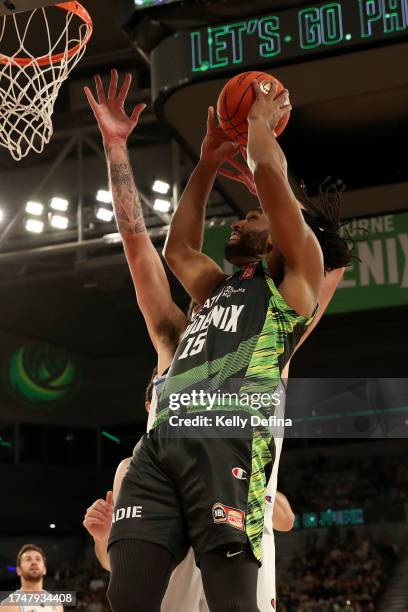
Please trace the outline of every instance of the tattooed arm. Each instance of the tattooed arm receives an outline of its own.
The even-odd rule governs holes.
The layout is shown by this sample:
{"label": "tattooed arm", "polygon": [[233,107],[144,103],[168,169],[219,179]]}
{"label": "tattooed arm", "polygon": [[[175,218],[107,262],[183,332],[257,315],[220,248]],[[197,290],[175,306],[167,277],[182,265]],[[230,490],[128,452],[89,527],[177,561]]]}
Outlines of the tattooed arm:
{"label": "tattooed arm", "polygon": [[136,291],[138,303],[146,322],[151,339],[158,353],[159,362],[158,367],[160,373],[168,366],[172,359],[179,336],[186,324],[186,317],[173,301],[167,277],[160,257],[150,239],[145,226],[142,209],[136,187],[127,149],[127,139],[136,126],[140,115],[146,105],[138,104],[130,117],[125,112],[124,105],[132,80],[131,75],[127,75],[119,93],[117,95],[118,76],[116,71],[112,71],[111,81],[108,96],[106,97],[100,77],[95,77],[98,96],[98,103],[89,88],[85,88],[85,92],[96,117],[104,141],[113,198],[114,211],[119,231],[122,237],[126,256]]}
{"label": "tattooed arm", "polygon": [[127,237],[135,235],[146,231],[141,204],[138,195],[129,159],[126,142],[116,141],[110,145],[106,152],[108,163],[108,168],[113,199],[115,216],[120,233],[125,242]]}

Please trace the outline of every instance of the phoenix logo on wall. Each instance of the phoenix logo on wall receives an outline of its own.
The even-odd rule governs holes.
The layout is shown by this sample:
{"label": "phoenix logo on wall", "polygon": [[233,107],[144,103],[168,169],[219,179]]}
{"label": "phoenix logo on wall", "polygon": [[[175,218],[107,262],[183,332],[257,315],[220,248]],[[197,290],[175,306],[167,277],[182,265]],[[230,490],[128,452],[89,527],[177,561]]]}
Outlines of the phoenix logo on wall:
{"label": "phoenix logo on wall", "polygon": [[44,407],[63,402],[71,398],[78,391],[80,380],[80,368],[76,359],[65,350],[45,344],[25,345],[20,347],[12,354],[8,365],[7,380],[8,386],[13,395],[18,401]]}

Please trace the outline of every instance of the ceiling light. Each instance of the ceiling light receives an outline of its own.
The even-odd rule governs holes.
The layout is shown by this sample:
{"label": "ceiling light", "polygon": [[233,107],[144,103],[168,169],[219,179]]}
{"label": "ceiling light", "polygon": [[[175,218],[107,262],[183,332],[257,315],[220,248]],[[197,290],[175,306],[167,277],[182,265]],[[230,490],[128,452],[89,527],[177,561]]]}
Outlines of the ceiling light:
{"label": "ceiling light", "polygon": [[111,204],[113,200],[111,191],[104,190],[100,189],[97,193],[96,197],[97,201],[107,204]]}
{"label": "ceiling light", "polygon": [[111,222],[113,217],[113,213],[112,211],[105,208],[99,208],[96,214],[96,217],[100,220],[106,222]]}
{"label": "ceiling light", "polygon": [[38,216],[42,215],[44,207],[42,203],[32,201],[28,201],[26,204],[26,208],[25,209],[27,213],[32,214]]}
{"label": "ceiling light", "polygon": [[103,240],[108,244],[117,244],[122,242],[122,240],[121,235],[117,232],[115,233],[107,234],[103,236]]}
{"label": "ceiling light", "polygon": [[69,221],[67,217],[57,215],[53,215],[51,219],[51,225],[55,228],[63,230],[67,229]]}
{"label": "ceiling light", "polygon": [[154,209],[160,212],[166,213],[169,212],[170,208],[171,208],[171,204],[169,200],[160,199],[156,199],[154,203]]}
{"label": "ceiling light", "polygon": [[155,180],[155,181],[153,185],[153,191],[157,193],[163,194],[167,194],[170,188],[170,185],[166,182],[159,180]]}
{"label": "ceiling light", "polygon": [[25,226],[26,230],[33,233],[42,233],[44,225],[42,221],[37,220],[33,219],[28,219]]}
{"label": "ceiling light", "polygon": [[4,214],[3,210],[0,209],[0,223],[2,222],[4,218]]}
{"label": "ceiling light", "polygon": [[50,205],[52,209],[57,210],[64,212],[67,211],[69,204],[68,200],[58,197],[53,197],[51,201]]}

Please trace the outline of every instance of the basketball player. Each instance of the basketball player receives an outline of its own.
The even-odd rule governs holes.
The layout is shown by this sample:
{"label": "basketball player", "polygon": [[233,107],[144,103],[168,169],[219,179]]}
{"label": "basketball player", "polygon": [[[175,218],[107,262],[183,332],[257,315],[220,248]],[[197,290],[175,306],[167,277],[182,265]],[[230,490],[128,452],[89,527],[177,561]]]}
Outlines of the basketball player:
{"label": "basketball player", "polygon": [[[254,173],[257,190],[268,216],[256,212],[237,224],[229,246],[237,245],[248,224],[255,240],[232,253],[230,259],[244,267],[244,273],[227,278],[213,262],[187,244],[185,234],[191,231],[191,219],[202,229],[204,216],[200,203],[206,200],[214,179],[208,180],[222,162],[227,144],[224,139],[218,158],[204,159],[182,198],[167,252],[170,263],[185,286],[202,307],[184,334],[161,392],[161,404],[153,431],[138,444],[130,467],[123,482],[117,508],[141,507],[138,520],[115,521],[110,538],[110,560],[112,572],[108,595],[114,612],[131,609],[158,610],[173,567],[185,554],[187,547],[187,527],[202,573],[207,598],[211,610],[257,610],[256,589],[261,550],[265,485],[271,471],[275,451],[272,437],[266,441],[264,436],[243,440],[176,437],[169,423],[168,398],[176,381],[179,391],[196,390],[202,381],[230,381],[233,372],[253,389],[274,389],[297,343],[313,320],[324,273],[323,256],[318,239],[305,222],[278,163],[273,129],[289,107],[269,97],[266,110],[258,98],[250,117],[249,160]],[[228,475],[237,464],[249,477],[236,482]],[[193,372],[200,377],[183,388],[183,378],[191,377]],[[330,270],[333,253],[329,250],[326,254],[326,268]],[[139,558],[144,560],[142,573],[134,574]],[[276,193],[273,207],[267,204],[271,193]],[[196,337],[189,337],[201,328],[206,329]],[[346,263],[344,246],[340,268]]]}
{"label": "basketball player", "polygon": [[[161,607],[162,612],[189,612],[193,611],[204,612],[208,611],[202,587],[201,574],[195,564],[191,548],[186,558],[176,569],[173,573]],[[265,523],[264,532],[264,550],[268,556],[268,564],[262,566],[263,575],[258,580],[258,606],[262,612],[270,611],[270,602],[276,600],[274,541],[272,528],[281,531],[288,531],[293,528],[294,514],[286,497],[281,492],[276,492],[273,507],[273,513],[271,525]],[[113,492],[108,490],[105,500],[101,499],[95,501],[87,510],[83,524],[94,539],[96,555],[103,568],[110,572],[110,565],[108,551],[108,541],[115,501],[118,497],[122,480],[127,471],[131,458],[127,458],[120,463],[116,472],[113,485]],[[319,310],[316,317],[299,344],[300,346],[317,324],[331,299],[334,292],[343,275],[344,270],[336,270],[328,273],[323,285],[319,301]],[[150,405],[154,384],[150,383],[147,389],[145,407],[151,416]],[[285,369],[283,378],[287,379],[289,372],[289,364]],[[274,461],[277,469],[279,463],[278,458]],[[276,444],[281,449],[281,439]],[[268,508],[272,507],[269,501]],[[156,379],[155,375],[152,380]]]}
{"label": "basketball player", "polygon": [[[156,350],[158,358],[157,366],[159,374],[163,373],[171,363],[181,334],[185,329],[188,321],[187,317],[173,301],[166,273],[159,255],[151,241],[145,226],[142,209],[135,183],[127,148],[127,139],[136,127],[140,115],[146,105],[138,104],[129,118],[123,107],[132,82],[132,76],[128,74],[118,94],[118,71],[112,70],[108,96],[106,96],[99,76],[95,77],[98,99],[97,103],[89,88],[85,88],[85,93],[98,123],[103,139],[107,161],[115,215],[117,224],[123,243],[126,257],[136,292],[137,301],[146,323],[150,338]],[[202,590],[200,574],[194,565],[191,553],[174,571],[173,582],[181,587],[178,593],[182,593],[188,601],[194,600],[198,604]],[[118,468],[114,484],[113,498],[116,499],[127,464],[126,459]],[[96,546],[97,555],[104,567],[108,569],[105,545],[98,542]],[[112,498],[110,492],[105,502],[110,503]],[[193,606],[185,612],[192,612],[197,606]],[[188,572],[189,581],[184,580]],[[172,608],[163,608],[167,612]]]}
{"label": "basketball player", "polygon": [[[178,310],[175,323],[172,319],[172,313],[176,307],[172,302],[167,280],[160,260],[144,231],[142,214],[126,150],[126,139],[137,123],[137,114],[142,109],[138,106],[130,119],[125,114],[123,108],[125,98],[130,85],[130,77],[128,77],[118,97],[116,97],[117,75],[113,72],[108,98],[106,98],[99,78],[97,78],[97,86],[100,104],[96,103],[88,88],[86,93],[97,118],[103,135],[110,168],[114,205],[120,231],[122,235],[130,268],[137,292],[138,302],[147,321],[152,340],[158,351],[159,366],[163,371],[170,362],[175,349],[174,340],[187,323],[186,318],[182,324],[182,313]],[[320,301],[322,314],[333,293],[339,278],[333,279],[329,274],[326,283],[325,292]],[[186,601],[186,583],[180,582],[180,588],[177,596],[177,590],[173,588],[176,604],[174,609],[180,610],[181,600]],[[176,574],[184,576],[179,565],[173,576],[170,587],[176,587]],[[114,483],[120,478],[126,466],[121,463]],[[194,568],[191,559],[186,559],[184,565],[190,562],[190,582]],[[108,567],[105,551],[98,558],[105,559],[103,566]],[[274,577],[268,576],[268,582],[272,581]],[[185,607],[190,612],[195,608]],[[109,496],[107,505],[111,505]]]}
{"label": "basketball player", "polygon": [[[47,596],[52,595],[43,589],[43,579],[46,574],[46,557],[44,551],[38,546],[31,544],[26,544],[19,551],[17,557],[17,575],[20,577],[21,583],[20,589],[13,593],[14,598],[13,601],[20,596],[26,594],[26,600],[23,605],[11,605],[5,602],[1,604],[9,612],[63,612],[63,607],[58,605],[54,606],[47,605]],[[44,605],[41,605],[41,599],[39,599],[38,605],[30,604],[29,599],[31,593],[43,597],[42,601]]]}
{"label": "basketball player", "polygon": [[[117,499],[123,478],[126,473],[132,457],[123,460],[118,466],[115,476],[113,486],[113,491],[108,491],[105,500],[101,499],[96,500],[87,510],[84,519],[83,524],[94,540],[95,546],[95,553],[103,568],[110,572],[109,556],[108,553],[108,539],[112,521],[112,517],[115,501]],[[290,531],[293,527],[295,517],[291,507],[286,497],[281,493],[277,491],[274,503],[273,518],[273,528],[278,531]],[[150,383],[147,392],[147,411],[150,412],[150,405],[152,398],[152,388]],[[153,373],[152,379],[154,379],[156,374],[156,368]]]}

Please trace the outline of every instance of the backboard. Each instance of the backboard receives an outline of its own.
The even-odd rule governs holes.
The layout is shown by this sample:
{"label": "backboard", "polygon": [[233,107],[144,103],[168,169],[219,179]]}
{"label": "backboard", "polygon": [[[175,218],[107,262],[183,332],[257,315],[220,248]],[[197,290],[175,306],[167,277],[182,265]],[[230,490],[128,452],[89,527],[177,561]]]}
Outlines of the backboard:
{"label": "backboard", "polygon": [[61,0],[0,0],[0,15],[10,15],[21,12],[30,11],[37,8],[49,6],[54,5],[61,2]]}

